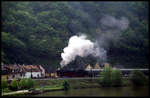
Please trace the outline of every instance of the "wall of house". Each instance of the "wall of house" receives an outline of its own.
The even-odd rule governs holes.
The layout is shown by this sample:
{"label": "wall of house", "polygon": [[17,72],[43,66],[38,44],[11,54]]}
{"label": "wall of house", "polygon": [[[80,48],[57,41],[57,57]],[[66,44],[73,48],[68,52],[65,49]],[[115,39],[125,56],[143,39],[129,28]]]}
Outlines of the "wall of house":
{"label": "wall of house", "polygon": [[7,76],[9,75],[1,75],[1,79],[3,80],[7,80]]}
{"label": "wall of house", "polygon": [[[39,77],[37,76],[41,77],[41,72],[32,72],[32,77]],[[31,76],[31,72],[26,72],[25,75],[24,79],[25,78],[30,78]]]}
{"label": "wall of house", "polygon": [[45,77],[45,70],[41,65],[40,68],[42,71],[42,76]]}
{"label": "wall of house", "polygon": [[21,78],[21,74],[17,73],[19,74],[11,74],[7,75],[9,80],[18,79],[19,79]]}

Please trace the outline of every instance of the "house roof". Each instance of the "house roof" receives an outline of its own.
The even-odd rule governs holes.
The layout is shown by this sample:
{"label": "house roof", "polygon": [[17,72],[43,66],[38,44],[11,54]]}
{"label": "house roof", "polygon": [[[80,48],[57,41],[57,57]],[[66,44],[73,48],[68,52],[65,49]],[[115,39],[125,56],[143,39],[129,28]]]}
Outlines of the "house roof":
{"label": "house roof", "polygon": [[100,69],[100,67],[97,62],[94,68],[95,69]]}
{"label": "house roof", "polygon": [[30,71],[35,72],[40,72],[40,70],[37,65],[25,65],[27,66],[24,65],[23,67],[26,72],[32,72]]}
{"label": "house roof", "polygon": [[[40,68],[36,65],[15,65],[9,64],[11,65],[5,65],[1,66],[2,69],[7,71],[11,73],[13,72],[14,73],[18,73],[23,72],[21,73],[28,72],[32,72],[30,71],[35,72],[41,72]],[[44,68],[43,67],[43,69],[44,69]]]}
{"label": "house roof", "polygon": [[92,67],[89,63],[88,66],[87,65],[86,69],[92,69]]}
{"label": "house roof", "polygon": [[8,70],[3,66],[1,66],[1,70]]}

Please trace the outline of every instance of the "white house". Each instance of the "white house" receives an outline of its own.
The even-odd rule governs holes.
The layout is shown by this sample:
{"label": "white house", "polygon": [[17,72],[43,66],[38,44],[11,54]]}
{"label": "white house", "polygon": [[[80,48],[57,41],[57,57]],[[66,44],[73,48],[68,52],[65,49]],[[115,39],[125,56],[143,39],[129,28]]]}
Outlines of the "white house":
{"label": "white house", "polygon": [[42,77],[45,77],[45,69],[40,65],[39,64],[40,71],[41,69]]}
{"label": "white house", "polygon": [[38,78],[46,76],[45,75],[45,69],[40,65],[41,66],[33,65],[14,65],[10,64],[12,65],[1,65],[2,71],[2,75],[3,79],[6,79],[11,80],[15,78],[18,79],[25,77],[23,78],[28,78],[32,77],[33,78]]}
{"label": "white house", "polygon": [[[32,76],[32,78],[38,78],[42,76],[41,73],[42,72],[26,72],[24,76],[24,78],[30,78]],[[31,75],[31,74],[32,74],[33,75]]]}
{"label": "white house", "polygon": [[21,66],[24,68],[24,73],[23,77],[26,78],[30,78],[30,77],[34,78],[38,78],[42,77],[42,72],[38,66],[36,65],[31,65],[23,66],[25,65]]}

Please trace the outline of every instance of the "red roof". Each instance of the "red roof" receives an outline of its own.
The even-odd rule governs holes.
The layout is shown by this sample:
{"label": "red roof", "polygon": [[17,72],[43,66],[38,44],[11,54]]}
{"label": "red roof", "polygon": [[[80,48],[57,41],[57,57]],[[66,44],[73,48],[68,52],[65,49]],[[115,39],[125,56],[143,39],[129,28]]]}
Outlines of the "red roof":
{"label": "red roof", "polygon": [[22,72],[32,72],[30,71],[35,72],[41,72],[40,68],[36,65],[4,65],[4,68],[8,70],[9,71]]}

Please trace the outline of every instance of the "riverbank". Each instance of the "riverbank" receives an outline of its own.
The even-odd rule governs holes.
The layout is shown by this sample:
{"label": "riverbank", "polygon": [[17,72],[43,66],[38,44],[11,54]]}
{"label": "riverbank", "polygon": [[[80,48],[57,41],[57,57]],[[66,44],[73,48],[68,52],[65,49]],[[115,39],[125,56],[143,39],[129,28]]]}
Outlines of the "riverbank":
{"label": "riverbank", "polygon": [[[84,79],[83,77],[83,79],[79,78],[80,79],[76,78],[77,79],[71,78],[67,78],[69,79],[59,79],[45,80],[35,80],[36,82],[35,86],[38,88],[46,86],[57,87],[63,86],[62,85],[63,81],[66,80],[67,80],[67,81],[70,85],[71,90],[72,89],[83,88],[101,87],[99,78],[88,78]],[[122,86],[131,86],[132,85],[128,78],[123,78],[123,82]]]}
{"label": "riverbank", "polygon": [[21,91],[23,90],[10,92],[8,93],[4,93],[1,95],[6,96],[15,95],[13,96],[18,95],[30,94],[29,95],[37,94],[50,91],[54,91],[63,90],[63,86],[62,85],[64,80],[68,80],[67,81],[70,85],[70,89],[74,89],[85,88],[89,88],[100,87],[100,85],[98,83],[98,79],[55,79],[43,80],[45,79],[41,80],[36,80],[35,78],[34,82],[35,80],[35,84],[33,89],[29,91],[29,90],[25,92]]}
{"label": "riverbank", "polygon": [[[43,80],[45,79],[41,80],[34,80],[35,82],[34,88],[33,88],[29,90],[24,90],[24,92],[22,91],[11,92],[7,93],[3,93],[2,96],[17,96],[15,95],[19,96],[34,95],[46,92],[57,91],[63,91],[63,87],[62,85],[64,80],[68,80],[67,81],[70,85],[70,89],[76,89],[91,88],[102,88],[100,84],[99,83],[99,79],[97,78],[98,79],[94,78],[96,79],[92,78],[94,79],[88,78],[90,79],[55,79]],[[128,86],[132,86],[132,85],[128,79],[126,78],[125,77],[123,83],[122,87]]]}
{"label": "riverbank", "polygon": [[2,92],[2,96],[6,96],[15,95],[21,94],[25,94],[29,93],[29,90],[18,90],[20,91],[16,91],[5,93]]}

